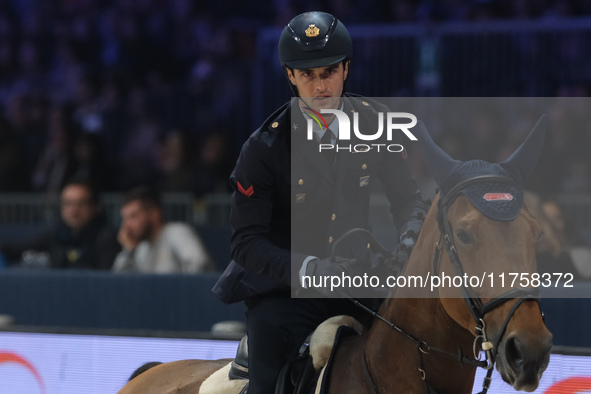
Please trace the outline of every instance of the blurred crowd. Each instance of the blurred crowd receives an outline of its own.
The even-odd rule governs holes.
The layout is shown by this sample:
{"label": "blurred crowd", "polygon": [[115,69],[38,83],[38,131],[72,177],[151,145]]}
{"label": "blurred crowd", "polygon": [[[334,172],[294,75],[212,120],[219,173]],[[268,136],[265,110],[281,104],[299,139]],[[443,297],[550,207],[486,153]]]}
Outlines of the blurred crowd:
{"label": "blurred crowd", "polygon": [[[569,95],[552,98],[466,98],[462,99],[448,98],[441,100],[448,105],[438,110],[447,114],[427,121],[429,128],[443,148],[453,157],[460,160],[473,160],[478,159],[490,162],[503,162],[523,142],[542,114],[546,114],[547,132],[543,150],[534,170],[526,185],[527,189],[548,198],[560,195],[567,198],[575,198],[591,193],[591,159],[586,151],[591,144],[591,120],[588,109],[591,104],[590,97],[573,97]],[[424,166],[424,161],[417,147],[410,146],[414,154],[410,155],[411,165],[419,181],[427,185],[432,182],[431,177]],[[436,101],[428,98],[415,100],[425,106]],[[423,193],[430,197],[434,187],[430,185],[429,193]],[[471,107],[467,101],[477,103]]]}
{"label": "blurred crowd", "polygon": [[224,24],[216,26],[214,14],[193,5],[192,1],[18,1],[2,0],[0,8],[0,191],[40,191],[59,192],[65,181],[73,176],[86,175],[94,178],[102,190],[127,190],[142,183],[156,186],[162,191],[193,192],[197,195],[218,190],[227,191],[227,179],[234,160],[233,144],[228,128],[225,101],[229,91],[240,88],[240,59],[236,59],[238,47],[233,45],[232,31]]}
{"label": "blurred crowd", "polygon": [[[288,94],[285,80],[278,86],[256,86],[253,78],[257,65],[257,35],[261,28],[282,27],[295,15],[311,9],[331,11],[348,26],[386,23],[431,25],[442,22],[504,20],[553,20],[591,16],[591,2],[584,0],[370,0],[359,2],[351,0],[275,0],[255,2],[236,0],[0,0],[0,192],[62,192],[62,218],[55,228],[34,240],[55,254],[51,264],[61,267],[82,267],[82,257],[106,248],[92,243],[100,226],[84,226],[84,232],[69,224],[68,208],[90,212],[88,219],[102,223],[93,193],[74,203],[66,199],[64,186],[72,179],[90,179],[98,191],[128,191],[142,184],[161,192],[189,192],[200,198],[208,193],[229,191],[228,177],[234,165],[240,145],[263,119],[252,113],[252,89],[283,89]],[[553,129],[547,145],[556,161],[547,163],[531,186],[535,192],[591,193],[591,164],[584,147],[591,145],[591,131]],[[499,130],[484,114],[469,137],[450,130],[440,142],[451,155],[464,160],[474,158],[497,161],[524,136],[509,129]],[[582,42],[561,41],[559,63],[573,63],[568,75],[589,75],[577,72],[582,64],[589,71]],[[453,63],[441,63],[443,74],[449,65],[471,90],[484,85],[480,75],[470,75],[457,64],[457,51],[463,50],[462,43],[446,52]],[[548,94],[558,96],[589,96],[588,80],[567,77]],[[123,225],[116,240],[116,230],[108,230],[108,244],[113,245],[107,263],[91,263],[90,268],[110,269],[116,255],[126,243],[122,241]],[[363,54],[356,59],[352,84],[358,94],[377,95],[376,91],[356,89],[365,77]],[[397,65],[401,60],[392,56],[390,73],[406,84],[416,83],[414,72],[407,75]],[[442,91],[452,96],[477,95],[482,92],[454,90],[454,77],[441,81]],[[20,259],[30,243],[20,248],[2,248],[7,258]],[[549,115],[554,124],[564,124],[571,115],[565,111]],[[471,71],[487,66],[488,58],[475,55]],[[530,86],[538,86],[540,77],[532,68]],[[126,255],[124,269],[149,263],[133,262]],[[421,92],[392,87],[390,91],[413,95]],[[552,258],[572,252],[572,248],[550,252]],[[130,250],[147,240],[138,236]],[[513,85],[500,95],[516,94]],[[496,79],[484,81],[505,89]],[[163,228],[156,214],[156,229]],[[540,91],[525,91],[533,96]],[[484,45],[485,52],[493,47]]]}
{"label": "blurred crowd", "polygon": [[[242,141],[262,119],[253,119],[249,104],[258,30],[265,27],[282,26],[293,16],[305,10],[320,9],[332,12],[348,25],[379,23],[435,23],[443,21],[554,19],[591,15],[591,3],[583,0],[403,0],[381,1],[326,0],[306,1],[279,0],[256,2],[233,0],[201,1],[177,0],[0,0],[0,192],[37,191],[58,192],[71,176],[86,176],[93,179],[103,191],[124,191],[139,185],[151,185],[163,192],[192,192],[198,197],[210,192],[228,190],[227,180]],[[580,179],[589,179],[589,164],[576,162],[569,165],[578,178],[565,185],[564,191],[590,192],[589,180],[579,184]],[[566,84],[557,94],[588,96],[587,86]]]}

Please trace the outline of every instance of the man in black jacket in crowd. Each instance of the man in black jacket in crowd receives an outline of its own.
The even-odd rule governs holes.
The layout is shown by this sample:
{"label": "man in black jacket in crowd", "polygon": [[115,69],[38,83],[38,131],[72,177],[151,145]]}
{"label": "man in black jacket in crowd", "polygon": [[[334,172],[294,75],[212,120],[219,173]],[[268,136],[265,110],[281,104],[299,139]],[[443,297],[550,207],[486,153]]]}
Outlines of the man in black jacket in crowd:
{"label": "man in black jacket in crowd", "polygon": [[9,263],[19,263],[23,265],[46,266],[54,268],[109,270],[120,247],[117,241],[117,231],[107,223],[106,218],[99,205],[98,194],[92,183],[84,179],[73,179],[66,184],[62,190],[60,197],[60,218],[54,226],[29,239],[19,241],[7,242],[0,247],[0,252]]}

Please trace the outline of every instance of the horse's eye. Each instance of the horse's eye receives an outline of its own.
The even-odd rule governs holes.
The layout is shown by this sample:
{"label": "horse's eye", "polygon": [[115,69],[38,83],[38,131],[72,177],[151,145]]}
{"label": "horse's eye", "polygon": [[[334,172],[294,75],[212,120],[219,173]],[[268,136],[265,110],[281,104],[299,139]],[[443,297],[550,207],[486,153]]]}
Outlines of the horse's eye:
{"label": "horse's eye", "polygon": [[542,238],[544,235],[544,231],[542,231],[544,230],[540,231],[537,241],[539,243],[542,239]]}
{"label": "horse's eye", "polygon": [[466,231],[462,230],[458,230],[456,233],[456,237],[464,244],[471,244],[473,243],[473,239],[472,238]]}

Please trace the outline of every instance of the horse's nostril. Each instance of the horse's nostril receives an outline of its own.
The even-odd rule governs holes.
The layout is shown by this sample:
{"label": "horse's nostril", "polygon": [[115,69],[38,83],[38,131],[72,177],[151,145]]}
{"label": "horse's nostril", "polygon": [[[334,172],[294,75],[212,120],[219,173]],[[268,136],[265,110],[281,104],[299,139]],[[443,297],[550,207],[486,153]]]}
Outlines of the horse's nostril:
{"label": "horse's nostril", "polygon": [[520,341],[515,337],[511,337],[506,342],[506,346],[505,350],[506,358],[509,363],[514,371],[518,371],[522,369],[523,365],[523,354],[521,350],[521,345]]}

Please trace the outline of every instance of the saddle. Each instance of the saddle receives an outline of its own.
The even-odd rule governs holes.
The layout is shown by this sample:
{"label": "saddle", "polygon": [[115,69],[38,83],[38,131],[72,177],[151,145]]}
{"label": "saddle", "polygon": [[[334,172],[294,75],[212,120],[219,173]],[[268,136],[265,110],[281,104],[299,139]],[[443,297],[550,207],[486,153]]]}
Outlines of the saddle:
{"label": "saddle", "polygon": [[[323,369],[330,370],[330,364],[339,342],[344,338],[353,335],[359,335],[362,330],[361,324],[349,316],[336,316],[320,324],[316,330],[309,336],[301,347],[297,358],[284,366],[280,374],[276,385],[275,394],[307,394],[314,391],[314,387],[320,387],[318,393],[322,393],[329,377],[329,373],[322,373]],[[248,350],[247,339],[245,335],[240,342],[235,359],[232,362],[228,376],[230,380],[242,379],[248,380]],[[240,393],[247,394],[248,390],[248,382]],[[322,376],[321,382],[317,381]]]}

